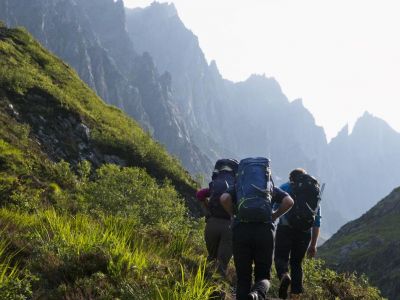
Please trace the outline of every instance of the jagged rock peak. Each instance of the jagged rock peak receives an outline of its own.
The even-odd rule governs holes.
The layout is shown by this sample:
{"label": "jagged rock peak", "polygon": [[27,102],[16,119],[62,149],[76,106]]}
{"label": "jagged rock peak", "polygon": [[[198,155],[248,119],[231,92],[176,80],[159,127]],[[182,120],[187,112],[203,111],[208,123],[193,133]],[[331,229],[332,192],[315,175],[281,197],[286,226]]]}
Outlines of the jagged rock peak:
{"label": "jagged rock peak", "polygon": [[338,132],[337,137],[345,137],[349,136],[349,125],[347,122],[346,125]]}
{"label": "jagged rock peak", "polygon": [[304,107],[303,103],[303,99],[301,98],[297,98],[293,100],[292,103],[294,105],[296,105]]}
{"label": "jagged rock peak", "polygon": [[375,132],[379,131],[392,132],[396,132],[387,122],[380,118],[375,116],[367,111],[365,111],[363,115],[356,121],[352,134],[358,134],[356,133],[367,131],[365,130],[371,131],[371,130]]}
{"label": "jagged rock peak", "polygon": [[280,85],[278,81],[273,77],[267,77],[265,73],[263,74],[251,74],[249,78],[245,81],[259,87],[266,87],[277,90],[278,91],[282,94],[282,90]]}
{"label": "jagged rock peak", "polygon": [[216,74],[220,76],[223,76],[221,75],[216,62],[215,60],[212,60],[209,65],[209,68],[210,72],[214,73],[212,74]]}
{"label": "jagged rock peak", "polygon": [[179,15],[175,6],[171,1],[171,3],[165,2],[167,3],[162,3],[155,1],[153,1],[150,6],[147,7],[143,9],[146,10],[151,10],[161,18],[161,17],[168,18],[173,17]]}

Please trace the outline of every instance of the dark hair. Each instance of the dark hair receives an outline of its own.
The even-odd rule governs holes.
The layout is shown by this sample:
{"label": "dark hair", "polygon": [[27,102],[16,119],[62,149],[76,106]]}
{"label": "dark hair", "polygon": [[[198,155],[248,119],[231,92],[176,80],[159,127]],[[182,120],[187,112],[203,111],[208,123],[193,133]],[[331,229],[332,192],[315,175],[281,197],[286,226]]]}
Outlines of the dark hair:
{"label": "dark hair", "polygon": [[302,168],[297,168],[293,170],[292,170],[289,175],[289,179],[291,182],[295,182],[298,178],[300,175],[307,174],[306,170]]}

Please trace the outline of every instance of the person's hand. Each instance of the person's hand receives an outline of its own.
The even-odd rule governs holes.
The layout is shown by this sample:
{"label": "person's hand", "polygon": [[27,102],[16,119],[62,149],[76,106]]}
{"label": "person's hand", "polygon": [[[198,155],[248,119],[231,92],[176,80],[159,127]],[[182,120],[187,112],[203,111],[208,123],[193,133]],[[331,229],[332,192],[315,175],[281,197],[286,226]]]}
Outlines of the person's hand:
{"label": "person's hand", "polygon": [[311,244],[307,251],[307,256],[310,258],[314,258],[316,256],[317,250],[316,246],[311,246]]}

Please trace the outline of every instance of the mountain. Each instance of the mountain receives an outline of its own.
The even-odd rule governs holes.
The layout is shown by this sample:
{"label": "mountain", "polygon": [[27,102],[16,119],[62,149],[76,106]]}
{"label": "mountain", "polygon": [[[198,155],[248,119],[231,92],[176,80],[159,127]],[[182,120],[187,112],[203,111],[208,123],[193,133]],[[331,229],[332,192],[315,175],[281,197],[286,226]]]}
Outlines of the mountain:
{"label": "mountain", "polygon": [[201,138],[202,142],[198,144],[202,151],[209,154],[206,150],[211,148],[219,157],[232,155],[238,158],[257,155],[268,156],[272,159],[275,174],[279,178],[286,178],[288,173],[294,166],[301,165],[308,168],[313,173],[319,173],[318,164],[316,157],[320,157],[327,144],[323,129],[316,126],[313,116],[305,109],[300,100],[290,103],[275,79],[254,74],[244,82],[234,83],[222,78],[215,61],[207,62],[199,44],[198,38],[182,23],[173,4],[153,2],[148,8],[126,9],[127,31],[138,52],[148,51],[153,57],[158,68],[163,71],[168,71],[172,76],[172,85],[175,92],[174,99],[186,122],[189,129],[197,139]]}
{"label": "mountain", "polygon": [[[346,224],[321,247],[319,249],[320,256],[326,260],[329,266],[341,272],[346,271],[353,272],[355,269],[359,274],[364,273],[370,278],[371,282],[380,288],[384,296],[394,300],[400,299],[400,257],[400,231],[399,227],[400,213],[400,188],[397,188],[367,212],[357,219]],[[366,116],[368,120],[372,116]]]}
{"label": "mountain", "polygon": [[328,154],[330,166],[324,169],[332,173],[325,176],[329,178],[329,182],[335,189],[327,189],[327,196],[335,202],[338,207],[342,207],[341,214],[348,219],[352,219],[359,216],[370,208],[376,203],[376,199],[382,199],[387,193],[400,184],[400,161],[397,154],[400,153],[400,134],[394,130],[384,121],[366,112],[363,116],[358,119],[351,133],[349,135],[347,126],[333,139],[329,145]]}
{"label": "mountain", "polygon": [[4,20],[9,26],[24,26],[47,48],[71,65],[85,82],[105,101],[122,109],[135,119],[173,154],[178,157],[191,173],[208,172],[211,168],[211,163],[192,141],[190,136],[172,100],[171,81],[170,76],[166,73],[160,75],[154,64],[152,59],[148,54],[138,55],[125,29],[125,13],[122,1],[105,0],[29,1],[0,1],[0,19]]}

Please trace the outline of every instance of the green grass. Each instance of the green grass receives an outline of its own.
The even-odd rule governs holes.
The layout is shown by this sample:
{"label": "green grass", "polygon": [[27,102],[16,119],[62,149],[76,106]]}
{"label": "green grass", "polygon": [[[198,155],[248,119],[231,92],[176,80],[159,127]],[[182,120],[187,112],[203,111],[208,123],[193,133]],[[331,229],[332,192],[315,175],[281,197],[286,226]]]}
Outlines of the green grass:
{"label": "green grass", "polygon": [[207,299],[211,296],[218,290],[216,286],[214,286],[205,280],[206,266],[206,262],[204,261],[200,263],[197,271],[194,276],[190,276],[189,279],[186,279],[187,275],[185,273],[183,266],[181,266],[181,279],[172,286],[168,286],[158,290],[158,296],[160,300],[178,300],[183,299],[200,300]]}
{"label": "green grass", "polygon": [[29,276],[24,269],[21,269],[15,261],[15,257],[18,253],[12,253],[9,248],[10,244],[4,237],[5,231],[0,232],[0,296],[1,299],[26,299],[32,295],[31,286],[30,282],[34,281],[34,278]]}

